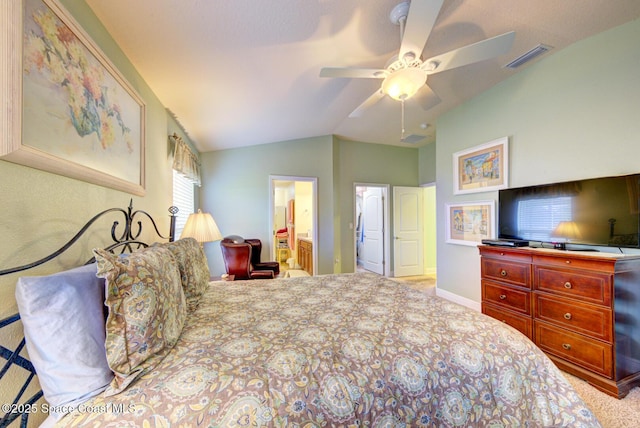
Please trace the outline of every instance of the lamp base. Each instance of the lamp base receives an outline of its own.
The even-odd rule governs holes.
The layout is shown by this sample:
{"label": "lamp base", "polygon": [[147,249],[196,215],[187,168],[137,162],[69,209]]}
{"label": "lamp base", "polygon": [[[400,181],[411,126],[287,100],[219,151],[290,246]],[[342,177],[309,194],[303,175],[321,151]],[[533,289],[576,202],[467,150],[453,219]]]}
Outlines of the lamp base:
{"label": "lamp base", "polygon": [[554,249],[566,251],[567,249],[566,247],[566,243],[562,242],[558,243],[553,243],[553,247]]}

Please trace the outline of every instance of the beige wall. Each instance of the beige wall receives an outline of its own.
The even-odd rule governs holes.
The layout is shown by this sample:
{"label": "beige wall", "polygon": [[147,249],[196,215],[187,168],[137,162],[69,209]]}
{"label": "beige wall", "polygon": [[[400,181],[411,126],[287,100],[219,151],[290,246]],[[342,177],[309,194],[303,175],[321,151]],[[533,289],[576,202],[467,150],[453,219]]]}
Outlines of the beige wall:
{"label": "beige wall", "polygon": [[497,191],[453,196],[452,153],[506,136],[510,139],[509,185],[513,187],[600,176],[617,175],[640,172],[640,145],[637,140],[640,135],[640,86],[638,77],[640,68],[640,19],[577,43],[538,62],[497,86],[441,117],[437,124],[437,172],[438,288],[475,302],[480,302],[480,266],[477,248],[445,243],[445,204],[484,200],[497,200]]}
{"label": "beige wall", "polygon": [[297,181],[295,184],[295,216],[296,236],[300,234],[305,234],[309,237],[313,237],[313,221],[312,208],[313,204],[312,200],[313,182],[303,182]]}

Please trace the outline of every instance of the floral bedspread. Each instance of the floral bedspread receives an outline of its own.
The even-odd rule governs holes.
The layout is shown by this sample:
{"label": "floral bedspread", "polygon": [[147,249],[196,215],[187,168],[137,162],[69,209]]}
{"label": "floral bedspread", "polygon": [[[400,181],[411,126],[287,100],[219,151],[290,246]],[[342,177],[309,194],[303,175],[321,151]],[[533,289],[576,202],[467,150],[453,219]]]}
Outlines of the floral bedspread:
{"label": "floral bedspread", "polygon": [[467,308],[371,274],[344,274],[284,279],[212,283],[196,311],[190,317],[174,350],[152,371],[147,373],[118,395],[107,398],[99,396],[88,402],[82,411],[63,418],[59,425],[80,426],[273,427],[540,427],[545,426],[600,427],[597,420],[550,360],[519,332],[499,322]]}

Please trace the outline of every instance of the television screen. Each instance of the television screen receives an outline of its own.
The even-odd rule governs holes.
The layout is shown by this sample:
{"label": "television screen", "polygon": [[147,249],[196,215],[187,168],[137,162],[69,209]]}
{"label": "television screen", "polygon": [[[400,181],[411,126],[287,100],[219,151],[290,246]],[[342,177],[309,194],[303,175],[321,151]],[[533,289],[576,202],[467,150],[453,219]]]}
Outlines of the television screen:
{"label": "television screen", "polygon": [[598,178],[517,188],[503,189],[499,191],[498,231],[500,239],[519,239],[544,243],[562,243],[635,248],[639,248],[640,215],[639,210],[640,202],[638,193],[640,178],[640,174],[622,176]]}

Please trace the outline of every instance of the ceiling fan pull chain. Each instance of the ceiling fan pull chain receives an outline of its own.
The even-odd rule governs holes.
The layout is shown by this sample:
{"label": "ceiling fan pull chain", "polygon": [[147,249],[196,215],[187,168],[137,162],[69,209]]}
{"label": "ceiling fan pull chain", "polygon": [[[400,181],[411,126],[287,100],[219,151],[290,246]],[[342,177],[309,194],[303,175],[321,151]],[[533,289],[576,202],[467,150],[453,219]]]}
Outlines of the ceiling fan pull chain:
{"label": "ceiling fan pull chain", "polygon": [[405,99],[401,100],[401,142],[404,138],[405,129],[404,122],[405,124],[404,115],[404,100]]}

